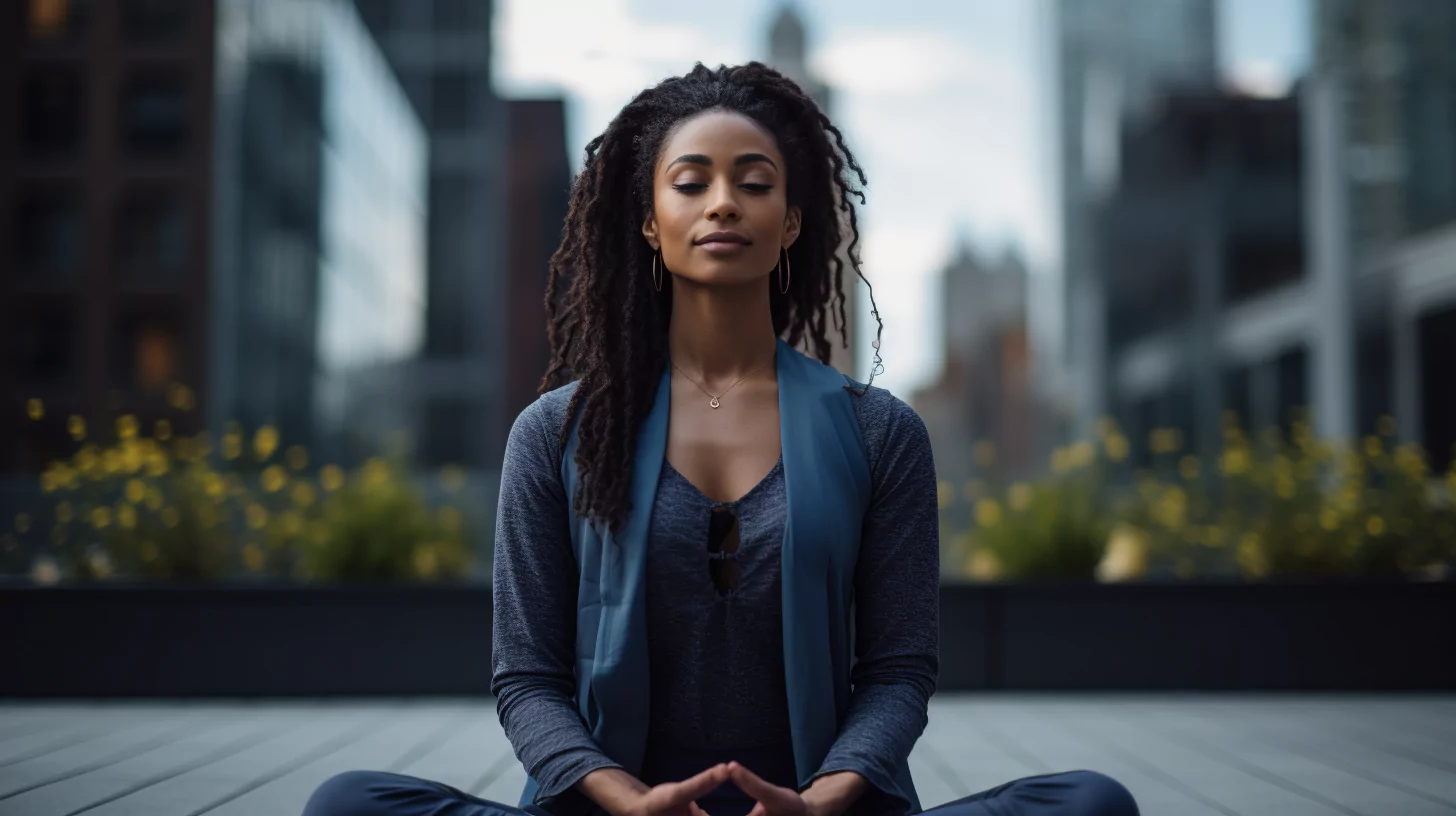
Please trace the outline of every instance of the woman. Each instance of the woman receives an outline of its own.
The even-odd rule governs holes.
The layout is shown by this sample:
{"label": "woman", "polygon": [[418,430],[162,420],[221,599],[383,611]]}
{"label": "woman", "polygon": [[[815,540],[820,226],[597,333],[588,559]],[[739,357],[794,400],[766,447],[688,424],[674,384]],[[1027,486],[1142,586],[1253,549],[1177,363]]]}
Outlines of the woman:
{"label": "woman", "polygon": [[[851,380],[828,366],[827,316],[843,334],[845,260],[858,273],[854,178],[865,179],[839,132],[791,80],[757,62],[712,70],[702,66],[639,94],[587,148],[545,297],[553,356],[538,399],[516,418],[506,448],[496,537],[493,681],[501,723],[530,779],[517,807],[484,801],[441,784],[391,773],[355,771],[329,779],[312,797],[306,815],[531,813],[537,816],[875,816],[922,811],[905,760],[923,730],[937,671],[938,521],[934,464],[924,424],[912,409],[887,391]],[[1078,771],[1017,780],[939,808],[947,816],[1137,814],[1127,789],[1102,774]],[[556,296],[563,277],[571,282],[564,304]],[[807,338],[816,360],[793,348]]]}

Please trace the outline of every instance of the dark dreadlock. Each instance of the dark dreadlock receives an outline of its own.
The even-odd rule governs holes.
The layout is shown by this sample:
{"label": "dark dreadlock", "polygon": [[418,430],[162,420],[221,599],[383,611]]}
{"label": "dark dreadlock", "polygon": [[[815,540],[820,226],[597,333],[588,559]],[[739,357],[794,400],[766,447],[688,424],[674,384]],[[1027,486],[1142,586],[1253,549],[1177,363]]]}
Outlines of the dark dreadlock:
{"label": "dark dreadlock", "polygon": [[[552,256],[546,296],[551,362],[538,390],[542,394],[578,379],[559,434],[564,450],[576,412],[581,409],[575,461],[583,478],[573,503],[577,516],[592,516],[615,532],[626,524],[637,427],[647,417],[667,361],[667,330],[672,300],[669,274],[659,293],[648,279],[652,253],[641,234],[642,221],[653,205],[653,176],[658,153],[667,135],[683,119],[708,110],[732,110],[756,120],[774,136],[787,164],[786,203],[802,207],[801,234],[789,251],[792,274],[787,295],[772,286],[771,311],[774,332],[795,347],[808,334],[816,358],[828,365],[832,346],[826,338],[826,316],[831,313],[843,338],[846,319],[842,281],[845,257],[861,280],[855,196],[864,204],[863,192],[849,183],[847,169],[866,185],[865,175],[844,143],[843,135],[794,81],[760,62],[710,69],[698,62],[689,73],[640,92],[586,148],[583,169],[573,184],[561,245]],[[878,350],[882,327],[870,288],[872,311],[878,323],[872,379],[881,366]],[[561,279],[571,279],[564,303],[557,303]]]}

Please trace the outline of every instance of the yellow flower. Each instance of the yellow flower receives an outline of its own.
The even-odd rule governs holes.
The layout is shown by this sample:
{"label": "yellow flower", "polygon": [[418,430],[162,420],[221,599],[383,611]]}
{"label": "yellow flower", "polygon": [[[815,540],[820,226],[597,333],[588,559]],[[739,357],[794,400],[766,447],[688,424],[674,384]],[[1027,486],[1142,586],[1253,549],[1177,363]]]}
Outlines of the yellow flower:
{"label": "yellow flower", "polygon": [[191,410],[194,405],[194,398],[192,390],[186,386],[179,383],[175,383],[169,388],[168,397],[169,404],[180,410]]}
{"label": "yellow flower", "polygon": [[137,518],[135,508],[131,503],[121,503],[117,509],[116,516],[118,525],[124,529],[130,530],[136,528]]}
{"label": "yellow flower", "polygon": [[1118,428],[1116,421],[1112,417],[1104,415],[1098,419],[1097,426],[1097,434],[1099,439],[1106,439],[1115,433]]}
{"label": "yellow flower", "polygon": [[1175,485],[1166,489],[1155,508],[1155,516],[1162,525],[1170,530],[1179,530],[1186,524],[1187,494],[1183,489]]}
{"label": "yellow flower", "polygon": [[1367,519],[1366,526],[1367,532],[1372,536],[1378,536],[1382,535],[1385,529],[1385,522],[1379,515],[1372,515]]}
{"label": "yellow flower", "polygon": [[1201,471],[1200,463],[1197,457],[1192,455],[1184,455],[1179,462],[1179,473],[1182,478],[1190,481],[1198,478]]}
{"label": "yellow flower", "polygon": [[123,440],[134,439],[138,432],[138,421],[135,415],[127,414],[118,418],[115,423],[115,426],[118,437]]}
{"label": "yellow flower", "polygon": [[1377,458],[1383,454],[1383,445],[1381,439],[1375,436],[1367,436],[1364,441],[1364,451],[1367,457],[1372,458]]}
{"label": "yellow flower", "polygon": [[434,548],[429,545],[419,545],[414,549],[413,559],[415,571],[421,578],[431,578],[435,576],[438,570],[438,558]]}
{"label": "yellow flower", "polygon": [[153,488],[148,488],[145,498],[145,504],[150,510],[155,511],[160,510],[164,502],[164,498],[160,490]]}
{"label": "yellow flower", "polygon": [[225,482],[221,476],[214,472],[207,472],[203,478],[204,491],[210,498],[219,499],[224,495],[226,488]]}
{"label": "yellow flower", "polygon": [[42,491],[47,494],[53,493],[59,489],[60,485],[55,472],[51,470],[46,470],[41,475],[40,480]]}
{"label": "yellow flower", "polygon": [[248,543],[243,549],[243,560],[246,567],[251,571],[255,572],[261,569],[264,563],[264,555],[262,550],[255,543]]}
{"label": "yellow flower", "polygon": [[90,520],[93,527],[97,529],[106,529],[110,524],[111,520],[111,516],[109,508],[103,507],[97,507],[92,509],[90,516]]}
{"label": "yellow flower", "polygon": [[1239,475],[1247,472],[1250,462],[1249,453],[1244,449],[1241,447],[1224,450],[1221,466],[1224,473],[1231,475]]}
{"label": "yellow flower", "polygon": [[292,496],[294,503],[301,507],[307,508],[313,504],[316,498],[316,494],[314,488],[310,484],[303,482],[296,484],[292,491]]}
{"label": "yellow flower", "polygon": [[447,465],[440,470],[440,481],[443,488],[448,492],[454,493],[459,491],[465,486],[466,476],[464,469],[457,465]]}
{"label": "yellow flower", "polygon": [[1023,482],[1019,482],[1011,486],[1009,493],[1008,502],[1011,508],[1017,511],[1023,511],[1030,507],[1032,500],[1032,488],[1027,484]]}
{"label": "yellow flower", "polygon": [[154,428],[154,437],[162,441],[166,441],[170,439],[172,434],[172,428],[169,420],[164,418],[156,421]]}
{"label": "yellow flower", "polygon": [[1000,575],[1000,566],[999,561],[993,552],[984,548],[977,548],[972,553],[966,564],[965,571],[967,577],[980,580],[992,580]]}
{"label": "yellow flower", "polygon": [[975,513],[978,524],[983,527],[989,527],[998,523],[1001,516],[1000,504],[994,499],[987,498],[977,503]]}
{"label": "yellow flower", "polygon": [[31,520],[29,515],[25,513],[19,513],[15,518],[14,523],[14,527],[17,533],[24,534],[29,531],[31,524]]}
{"label": "yellow flower", "polygon": [[1387,437],[1393,436],[1396,430],[1396,422],[1393,416],[1387,414],[1381,416],[1377,421],[1377,431],[1380,436]]}
{"label": "yellow flower", "polygon": [[285,511],[279,515],[279,526],[284,535],[290,537],[296,537],[302,530],[304,525],[302,517],[297,513],[293,511]]}
{"label": "yellow flower", "polygon": [[83,417],[76,415],[71,415],[68,419],[68,431],[72,438],[77,441],[85,440],[86,435],[86,423]]}
{"label": "yellow flower", "polygon": [[283,467],[275,464],[268,467],[263,471],[260,481],[265,492],[272,493],[279,491],[286,485],[287,479],[286,473]]}
{"label": "yellow flower", "polygon": [[1058,447],[1053,452],[1051,459],[1051,465],[1054,472],[1059,475],[1064,474],[1071,469],[1070,453],[1066,448]]}
{"label": "yellow flower", "polygon": [[286,453],[286,459],[290,468],[300,471],[306,469],[308,462],[308,455],[305,448],[298,445],[294,445],[289,448]]}
{"label": "yellow flower", "polygon": [[54,560],[50,558],[40,558],[35,561],[32,571],[32,578],[37,584],[50,585],[57,583],[60,579],[60,569]]}
{"label": "yellow flower", "polygon": [[1105,445],[1108,457],[1111,461],[1120,463],[1124,461],[1129,454],[1129,443],[1126,437],[1119,433],[1113,433],[1106,438]]}
{"label": "yellow flower", "polygon": [[1333,531],[1338,527],[1339,519],[1338,513],[1332,508],[1324,508],[1320,514],[1320,526],[1327,531]]}
{"label": "yellow flower", "polygon": [[1148,539],[1146,532],[1131,525],[1119,524],[1110,533],[1105,553],[1095,569],[1096,579],[1103,582],[1128,580],[1142,576],[1146,570]]}
{"label": "yellow flower", "polygon": [[255,433],[253,444],[254,454],[258,462],[265,461],[271,457],[276,450],[279,442],[278,431],[272,426],[263,426]]}
{"label": "yellow flower", "polygon": [[372,457],[365,462],[362,468],[362,480],[364,485],[369,488],[377,488],[385,485],[389,477],[389,469],[387,464],[381,457]]}
{"label": "yellow flower", "polygon": [[34,421],[38,421],[44,418],[45,413],[43,400],[36,398],[32,398],[27,401],[27,416]]}
{"label": "yellow flower", "polygon": [[444,506],[438,512],[438,517],[440,525],[448,532],[453,533],[459,531],[462,525],[462,515],[458,508],[451,506]]}
{"label": "yellow flower", "polygon": [[975,443],[973,450],[973,456],[977,465],[982,468],[989,468],[995,464],[997,457],[997,447],[995,442],[990,440],[982,440]]}
{"label": "yellow flower", "polygon": [[267,524],[269,516],[267,510],[258,504],[249,504],[245,512],[249,526],[255,529],[261,529]]}
{"label": "yellow flower", "polygon": [[954,502],[954,490],[950,482],[943,480],[937,481],[937,500],[939,509],[946,509]]}
{"label": "yellow flower", "polygon": [[223,455],[228,460],[235,460],[241,456],[242,446],[242,437],[240,433],[230,432],[224,435],[223,442]]}
{"label": "yellow flower", "polygon": [[1248,534],[1241,541],[1236,554],[1236,560],[1246,577],[1259,579],[1268,573],[1268,563],[1257,535]]}
{"label": "yellow flower", "polygon": [[1091,443],[1086,441],[1082,441],[1073,445],[1070,451],[1071,462],[1070,463],[1073,468],[1080,468],[1091,464],[1093,460],[1095,453],[1094,449]]}

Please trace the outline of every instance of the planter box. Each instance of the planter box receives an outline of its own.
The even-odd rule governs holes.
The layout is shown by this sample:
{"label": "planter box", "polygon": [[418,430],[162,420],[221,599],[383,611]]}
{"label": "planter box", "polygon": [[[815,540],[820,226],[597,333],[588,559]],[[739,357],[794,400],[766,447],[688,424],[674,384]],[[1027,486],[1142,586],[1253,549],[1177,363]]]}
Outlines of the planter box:
{"label": "planter box", "polygon": [[[1456,690],[1456,583],[1103,584],[1030,583],[947,584],[941,592],[941,690],[1031,691]],[[0,697],[142,696],[355,696],[486,695],[490,685],[491,595],[484,586],[119,586],[0,587],[0,654],[7,656],[0,677]]]}

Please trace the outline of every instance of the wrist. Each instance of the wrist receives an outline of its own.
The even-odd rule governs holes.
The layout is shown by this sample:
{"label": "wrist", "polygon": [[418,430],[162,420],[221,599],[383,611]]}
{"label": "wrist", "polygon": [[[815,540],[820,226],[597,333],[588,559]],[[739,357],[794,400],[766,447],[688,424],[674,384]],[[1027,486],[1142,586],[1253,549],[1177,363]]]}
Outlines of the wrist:
{"label": "wrist", "polygon": [[869,786],[868,781],[859,773],[852,771],[841,771],[824,775],[815,780],[801,795],[806,805],[806,816],[838,816],[846,811],[863,793]]}

